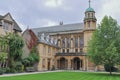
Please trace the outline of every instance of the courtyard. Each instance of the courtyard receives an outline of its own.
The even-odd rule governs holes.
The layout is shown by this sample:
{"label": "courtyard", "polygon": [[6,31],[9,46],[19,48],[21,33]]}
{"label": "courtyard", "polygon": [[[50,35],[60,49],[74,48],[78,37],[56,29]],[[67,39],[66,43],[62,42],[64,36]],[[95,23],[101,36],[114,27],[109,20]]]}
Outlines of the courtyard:
{"label": "courtyard", "polygon": [[78,72],[65,71],[61,71],[63,72],[50,72],[42,73],[32,74],[26,75],[12,76],[0,77],[0,80],[120,80],[120,74],[114,74],[111,76],[110,77],[109,73],[102,73],[88,72],[82,72],[76,71]]}

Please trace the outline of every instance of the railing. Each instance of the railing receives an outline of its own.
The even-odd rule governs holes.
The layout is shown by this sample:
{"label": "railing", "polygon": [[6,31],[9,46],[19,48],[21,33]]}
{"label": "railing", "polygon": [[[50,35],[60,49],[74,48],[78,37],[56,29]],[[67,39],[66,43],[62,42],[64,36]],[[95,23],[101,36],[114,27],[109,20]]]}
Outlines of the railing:
{"label": "railing", "polygon": [[56,56],[86,56],[86,54],[84,53],[56,53]]}

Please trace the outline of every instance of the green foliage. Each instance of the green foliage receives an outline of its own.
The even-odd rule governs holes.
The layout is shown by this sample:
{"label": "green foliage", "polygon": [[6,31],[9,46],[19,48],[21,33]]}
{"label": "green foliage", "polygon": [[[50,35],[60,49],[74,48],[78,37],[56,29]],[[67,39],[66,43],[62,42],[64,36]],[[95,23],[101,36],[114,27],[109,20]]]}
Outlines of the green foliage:
{"label": "green foliage", "polygon": [[88,48],[87,52],[90,60],[92,61],[97,65],[106,65],[106,64],[110,66],[110,67],[112,66],[116,66],[114,65],[120,64],[120,27],[118,25],[116,20],[115,20],[111,17],[105,16],[102,21],[100,25],[99,25],[97,30],[93,33],[92,39],[89,41]]}
{"label": "green foliage", "polygon": [[39,54],[37,50],[36,46],[34,47],[33,48],[30,53],[28,57],[24,59],[23,58],[23,63],[25,67],[31,67],[32,66],[39,61]]}
{"label": "green foliage", "polygon": [[1,76],[4,72],[2,68],[0,68],[0,74]]}
{"label": "green foliage", "polygon": [[114,67],[115,66],[110,66],[106,64],[105,66],[104,64],[105,71],[110,72],[111,69],[111,72],[115,72],[118,71],[118,68]]}
{"label": "green foliage", "polygon": [[39,61],[39,54],[37,48],[35,47],[37,46],[33,47],[30,53],[30,56],[33,57],[34,61],[37,62]]}
{"label": "green foliage", "polygon": [[14,60],[21,60],[22,53],[23,53],[22,49],[24,45],[24,41],[23,41],[21,36],[20,38],[20,36],[15,34],[11,34],[10,36],[9,34],[9,48],[10,52],[9,53],[10,57],[14,57]]}
{"label": "green foliage", "polygon": [[0,52],[0,60],[1,62],[5,62],[7,58],[7,53],[3,52]]}
{"label": "green foliage", "polygon": [[10,68],[8,67],[6,68],[5,69],[5,73],[10,73]]}
{"label": "green foliage", "polygon": [[7,55],[8,61],[8,65],[10,68],[10,72],[15,72],[19,70],[17,69],[16,68],[18,67],[16,63],[20,61],[21,61],[22,57],[21,59],[23,53],[22,49],[24,45],[24,41],[23,41],[22,37],[16,34],[8,33],[10,34],[8,34],[4,36],[0,36],[0,46],[2,46],[2,51],[5,52],[5,50],[8,54]]}
{"label": "green foliage", "polygon": [[30,66],[30,62],[28,58],[26,58],[22,60],[22,64],[23,63],[25,67]]}
{"label": "green foliage", "polygon": [[17,72],[23,72],[23,66],[22,62],[18,61],[20,62],[16,62],[16,68],[15,68]]}
{"label": "green foliage", "polygon": [[26,67],[26,71],[29,72],[34,72],[35,71],[34,67]]}

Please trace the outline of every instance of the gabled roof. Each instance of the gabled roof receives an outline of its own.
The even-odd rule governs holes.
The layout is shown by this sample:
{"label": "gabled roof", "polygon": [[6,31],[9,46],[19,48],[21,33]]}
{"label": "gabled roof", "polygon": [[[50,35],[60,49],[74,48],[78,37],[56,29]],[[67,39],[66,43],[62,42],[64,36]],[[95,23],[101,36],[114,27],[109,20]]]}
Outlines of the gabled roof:
{"label": "gabled roof", "polygon": [[74,31],[83,30],[84,26],[84,24],[82,23],[73,23],[75,24],[70,24],[60,25],[48,27],[34,28],[32,28],[33,32],[37,35],[39,34],[37,33],[48,33],[57,32],[61,32]]}
{"label": "gabled roof", "polygon": [[15,20],[14,23],[14,28],[12,29],[22,32],[21,28],[19,26],[16,22]]}
{"label": "gabled roof", "polygon": [[8,14],[10,16],[14,23],[14,28],[12,29],[22,32],[21,28],[19,26],[16,22],[12,17],[10,13],[5,14],[7,15],[1,16],[0,14],[0,20],[1,20],[7,16]]}

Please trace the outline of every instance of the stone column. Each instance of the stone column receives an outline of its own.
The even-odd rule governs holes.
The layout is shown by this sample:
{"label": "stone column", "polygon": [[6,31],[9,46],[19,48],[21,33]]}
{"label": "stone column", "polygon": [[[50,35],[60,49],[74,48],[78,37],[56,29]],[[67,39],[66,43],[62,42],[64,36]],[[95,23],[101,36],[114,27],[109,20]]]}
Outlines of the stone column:
{"label": "stone column", "polygon": [[80,52],[80,37],[78,37],[78,52]]}
{"label": "stone column", "polygon": [[83,60],[83,70],[85,70],[86,65],[85,58]]}
{"label": "stone column", "polygon": [[71,70],[73,70],[73,60],[71,58]]}
{"label": "stone column", "polygon": [[87,68],[87,72],[89,70],[88,61],[88,59],[86,59]]}
{"label": "stone column", "polygon": [[71,69],[71,59],[68,59],[68,69]]}
{"label": "stone column", "polygon": [[73,50],[74,45],[73,43],[74,41],[73,37],[72,36],[71,39],[71,52],[75,52],[73,51],[74,49]]}

